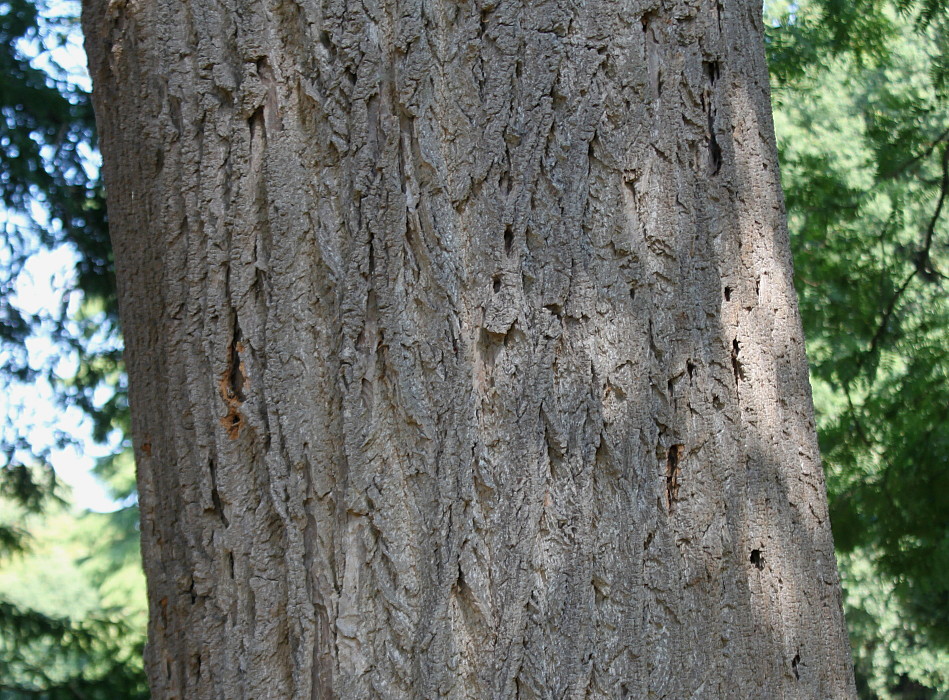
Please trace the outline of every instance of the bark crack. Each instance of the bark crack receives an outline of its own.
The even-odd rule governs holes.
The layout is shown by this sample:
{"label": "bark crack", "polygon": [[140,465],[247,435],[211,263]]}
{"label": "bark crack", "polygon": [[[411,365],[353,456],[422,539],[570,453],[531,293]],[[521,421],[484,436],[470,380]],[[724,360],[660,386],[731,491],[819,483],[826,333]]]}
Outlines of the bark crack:
{"label": "bark crack", "polygon": [[685,447],[681,444],[674,444],[668,449],[666,463],[666,496],[668,511],[671,515],[673,511],[675,503],[679,501],[679,492],[681,468],[681,462]]}
{"label": "bark crack", "polygon": [[227,408],[227,413],[220,421],[230,439],[234,440],[238,438],[244,423],[244,417],[240,409],[246,398],[244,390],[249,383],[246,374],[246,368],[240,354],[246,350],[242,340],[241,329],[237,322],[235,312],[234,328],[232,340],[228,348],[228,360],[226,369],[221,375],[219,381],[219,393]]}

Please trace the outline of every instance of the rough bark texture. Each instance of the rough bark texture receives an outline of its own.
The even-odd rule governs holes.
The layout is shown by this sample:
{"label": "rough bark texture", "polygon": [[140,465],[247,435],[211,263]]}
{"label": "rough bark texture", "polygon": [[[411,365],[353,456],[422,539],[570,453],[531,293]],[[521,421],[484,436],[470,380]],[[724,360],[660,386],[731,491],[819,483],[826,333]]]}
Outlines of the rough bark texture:
{"label": "rough bark texture", "polygon": [[848,698],[854,695],[781,200],[757,0],[87,0],[84,19],[101,131],[126,339],[151,617],[147,665],[157,698]]}

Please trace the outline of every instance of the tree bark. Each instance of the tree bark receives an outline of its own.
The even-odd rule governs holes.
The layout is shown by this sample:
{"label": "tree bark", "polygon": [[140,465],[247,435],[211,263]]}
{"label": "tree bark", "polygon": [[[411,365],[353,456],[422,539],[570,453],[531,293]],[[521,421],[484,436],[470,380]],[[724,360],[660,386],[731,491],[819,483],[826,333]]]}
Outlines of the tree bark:
{"label": "tree bark", "polygon": [[125,336],[151,617],[146,666],[157,698],[850,698],[854,692],[778,176],[758,2],[739,0],[366,0],[86,0],[84,19],[103,153]]}

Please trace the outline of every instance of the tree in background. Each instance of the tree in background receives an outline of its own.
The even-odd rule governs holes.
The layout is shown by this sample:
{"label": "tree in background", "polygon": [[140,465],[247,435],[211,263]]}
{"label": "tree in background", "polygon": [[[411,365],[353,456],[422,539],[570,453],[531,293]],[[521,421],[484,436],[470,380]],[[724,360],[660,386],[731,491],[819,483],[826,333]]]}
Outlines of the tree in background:
{"label": "tree in background", "polygon": [[813,377],[836,543],[840,555],[858,673],[866,698],[949,697],[949,437],[949,229],[946,224],[949,192],[949,24],[944,3],[811,0],[791,5],[769,4],[771,69],[775,78],[776,118],[799,289]]}
{"label": "tree in background", "polygon": [[[94,133],[88,96],[73,85],[51,59],[47,48],[75,33],[75,25],[42,18],[33,2],[11,0],[0,7],[0,184],[5,215],[0,250],[0,373],[8,405],[29,381],[53,381],[64,405],[78,405],[95,418],[95,436],[100,439],[123,421],[124,408],[111,255],[101,185],[88,159],[94,152]],[[112,515],[89,515],[79,520],[61,509],[55,476],[47,461],[47,447],[31,442],[27,426],[12,409],[0,432],[0,565],[0,698],[132,698],[146,695],[140,659],[142,633],[130,626],[128,600],[138,559],[135,507]],[[62,307],[26,315],[13,299],[28,260],[38,252],[68,245],[78,261]],[[117,457],[103,464],[103,472],[119,488],[118,497],[128,496],[128,460]],[[62,558],[80,558],[93,542],[102,549],[80,568],[65,569],[63,581],[51,581],[50,565],[63,565]],[[27,341],[43,337],[57,349],[45,365],[31,364]],[[57,376],[56,365],[62,357],[70,358],[76,371],[65,381]],[[56,528],[40,519],[53,516]],[[66,590],[73,596],[57,600]]]}
{"label": "tree in background", "polygon": [[[128,537],[125,524],[113,514],[87,514],[80,517],[69,510],[48,506],[43,513],[18,519],[29,531],[28,551],[16,557],[4,557],[0,571],[0,695],[3,700],[32,697],[118,699],[147,697],[141,661],[145,613],[144,594],[136,543]],[[5,523],[15,510],[8,502],[0,511]]]}

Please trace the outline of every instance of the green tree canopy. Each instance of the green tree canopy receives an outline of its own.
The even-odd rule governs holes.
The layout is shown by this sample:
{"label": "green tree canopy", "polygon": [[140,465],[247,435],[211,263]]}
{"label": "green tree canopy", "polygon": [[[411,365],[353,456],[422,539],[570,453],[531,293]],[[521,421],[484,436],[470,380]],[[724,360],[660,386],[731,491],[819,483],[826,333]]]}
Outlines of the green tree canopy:
{"label": "green tree canopy", "polygon": [[[94,163],[95,135],[89,96],[69,79],[68,72],[56,64],[51,49],[77,37],[77,17],[41,15],[39,5],[25,0],[10,0],[0,5],[0,193],[3,205],[3,235],[0,241],[0,381],[9,397],[40,378],[55,385],[62,405],[77,405],[93,417],[95,438],[104,439],[110,431],[123,428],[126,416],[111,257],[103,192]],[[131,698],[147,696],[140,656],[144,621],[125,621],[128,600],[115,600],[106,594],[139,567],[135,508],[110,516],[85,516],[79,520],[56,504],[60,490],[47,458],[50,446],[32,442],[28,425],[16,415],[8,415],[0,429],[0,507],[0,579],[20,570],[19,585],[0,586],[0,698]],[[76,264],[61,307],[27,314],[16,302],[16,291],[31,255],[64,246],[73,251]],[[39,585],[52,563],[76,566],[84,558],[90,559],[67,578],[74,594],[69,605],[50,605],[56,585]],[[52,506],[58,514],[60,545],[84,532],[85,539],[44,559],[43,551],[49,549],[51,531],[38,514]],[[55,350],[43,366],[32,365],[27,345],[30,338],[41,338]],[[128,481],[129,460],[113,459],[102,466],[115,482]],[[56,363],[67,356],[77,370],[66,381],[57,374]],[[92,557],[84,553],[93,539],[113,543]],[[96,606],[82,606],[82,597],[93,596]],[[96,538],[87,531],[90,523],[98,521]],[[44,599],[35,598],[38,591],[47,591]],[[74,439],[63,433],[61,442]]]}
{"label": "green tree canopy", "polygon": [[[769,4],[767,17],[779,141],[800,298],[812,370],[835,537],[842,564],[859,672],[869,692],[879,697],[941,697],[913,692],[949,691],[946,649],[949,645],[949,379],[949,276],[949,115],[947,111],[949,18],[943,1],[811,0],[793,4]],[[881,591],[896,599],[881,607]],[[890,655],[867,652],[871,648],[890,648]],[[897,609],[900,625],[891,625]]]}

